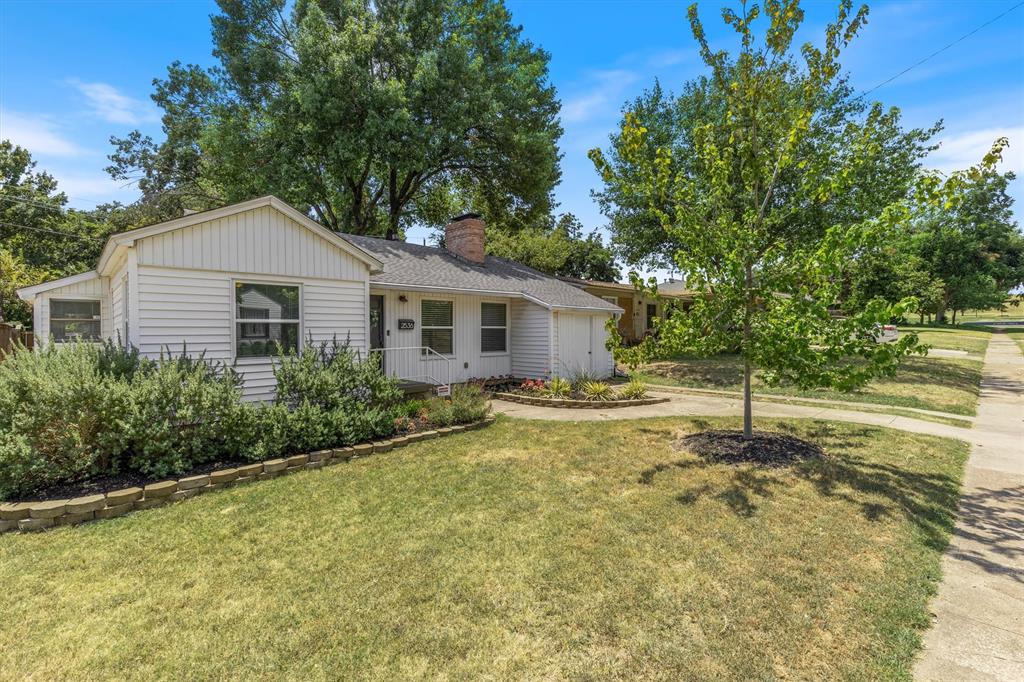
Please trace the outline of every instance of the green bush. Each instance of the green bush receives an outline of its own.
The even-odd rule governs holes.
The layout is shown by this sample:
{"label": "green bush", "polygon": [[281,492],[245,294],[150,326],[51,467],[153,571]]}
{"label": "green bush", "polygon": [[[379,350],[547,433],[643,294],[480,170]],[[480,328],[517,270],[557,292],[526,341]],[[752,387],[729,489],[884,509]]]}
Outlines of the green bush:
{"label": "green bush", "polygon": [[634,379],[619,389],[619,397],[626,399],[639,400],[647,397],[647,387],[641,380]]}
{"label": "green bush", "polygon": [[474,384],[466,384],[453,387],[451,398],[434,398],[429,401],[427,407],[428,424],[441,427],[459,424],[472,423],[483,419],[489,411],[489,404],[486,395],[480,387]]}
{"label": "green bush", "polygon": [[[301,356],[283,356],[277,370],[278,400],[274,405],[242,403],[240,377],[232,367],[185,355],[147,360],[136,351],[108,342],[100,345],[80,344],[53,345],[40,352],[18,350],[0,362],[0,499],[24,495],[47,486],[130,469],[152,476],[169,476],[211,461],[238,459],[256,461],[294,453],[352,444],[394,434],[397,420],[412,410],[423,410],[425,404],[403,406],[397,382],[382,375],[375,362],[362,360],[344,344],[308,345]],[[451,419],[460,420],[467,406],[457,403]]]}
{"label": "green bush", "polygon": [[8,497],[65,481],[72,481],[118,469],[129,442],[129,430],[123,418],[128,406],[127,382],[100,371],[100,350],[93,345],[76,343],[59,347],[52,345],[40,352],[20,350],[10,354],[0,364],[0,497]]}
{"label": "green bush", "polygon": [[609,384],[599,381],[586,381],[581,384],[579,390],[585,400],[596,401],[607,401],[614,400],[615,396],[613,389]]}
{"label": "green bush", "polygon": [[545,390],[545,395],[554,398],[569,398],[572,392],[572,383],[566,379],[556,376],[549,381]]}
{"label": "green bush", "polygon": [[397,382],[381,372],[375,359],[363,359],[345,343],[335,341],[318,343],[308,342],[300,355],[288,354],[280,357],[280,364],[275,370],[277,385],[277,402],[294,409],[304,402],[308,402],[329,412],[338,408],[350,408],[356,404],[371,404],[377,406],[393,406],[398,404],[403,396]]}
{"label": "green bush", "polygon": [[250,413],[241,403],[241,380],[232,368],[218,363],[208,363],[203,357],[191,358],[183,356],[153,364],[145,371],[137,371],[131,383],[129,408],[125,418],[129,426],[131,455],[128,462],[131,468],[148,475],[163,476],[188,470],[200,464],[221,459],[234,459],[252,437]]}

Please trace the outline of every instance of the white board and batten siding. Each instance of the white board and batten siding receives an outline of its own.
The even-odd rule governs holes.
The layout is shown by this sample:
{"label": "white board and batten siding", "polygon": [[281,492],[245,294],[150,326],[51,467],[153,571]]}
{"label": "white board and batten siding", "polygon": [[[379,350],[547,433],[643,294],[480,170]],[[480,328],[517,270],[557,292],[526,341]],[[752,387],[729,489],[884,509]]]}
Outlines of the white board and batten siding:
{"label": "white board and batten siding", "polygon": [[594,314],[563,311],[555,311],[552,344],[554,375],[570,378],[577,374],[584,372],[603,378],[612,376],[614,369],[614,361],[611,352],[604,347],[607,336],[605,326],[610,314]]}
{"label": "white board and batten siding", "polygon": [[48,290],[37,295],[34,301],[33,316],[33,322],[37,347],[41,348],[49,342],[50,332],[50,301],[55,300],[88,301],[99,301],[101,314],[101,335],[105,338],[109,338],[112,332],[111,305],[107,278],[96,277],[91,279]]}
{"label": "white board and batten siding", "polygon": [[244,397],[249,400],[272,400],[275,384],[272,358],[234,358],[234,283],[239,281],[300,286],[300,337],[304,341],[348,340],[357,350],[366,351],[368,335],[368,316],[366,294],[369,272],[367,265],[268,206],[139,240],[135,245],[137,320],[132,323],[133,341],[146,356],[157,357],[162,353],[180,354],[184,347],[191,356],[203,353],[208,360],[233,363],[244,379]]}
{"label": "white board and batten siding", "polygon": [[547,308],[526,300],[518,299],[512,301],[510,311],[512,364],[510,373],[517,378],[548,379],[551,375],[551,336],[552,314]]}

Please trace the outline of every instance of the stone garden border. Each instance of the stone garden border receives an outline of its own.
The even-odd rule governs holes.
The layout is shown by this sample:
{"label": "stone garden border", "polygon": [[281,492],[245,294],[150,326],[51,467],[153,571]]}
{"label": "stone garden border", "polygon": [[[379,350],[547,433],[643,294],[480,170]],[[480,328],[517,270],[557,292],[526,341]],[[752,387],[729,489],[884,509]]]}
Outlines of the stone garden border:
{"label": "stone garden border", "polygon": [[74,525],[90,521],[112,518],[137,510],[148,509],[233,485],[272,478],[309,469],[316,469],[372,454],[387,452],[413,443],[486,427],[495,422],[495,416],[491,415],[479,422],[418,432],[403,436],[395,436],[390,439],[278,458],[198,475],[147,484],[142,488],[134,487],[71,499],[36,502],[0,502],[0,533],[11,531],[38,531],[57,526]]}
{"label": "stone garden border", "polygon": [[529,396],[512,393],[495,393],[494,397],[501,400],[529,405],[559,408],[578,409],[590,409],[617,408],[657,404],[671,401],[668,397],[636,399],[619,399],[607,401],[593,401],[543,397],[539,396]]}

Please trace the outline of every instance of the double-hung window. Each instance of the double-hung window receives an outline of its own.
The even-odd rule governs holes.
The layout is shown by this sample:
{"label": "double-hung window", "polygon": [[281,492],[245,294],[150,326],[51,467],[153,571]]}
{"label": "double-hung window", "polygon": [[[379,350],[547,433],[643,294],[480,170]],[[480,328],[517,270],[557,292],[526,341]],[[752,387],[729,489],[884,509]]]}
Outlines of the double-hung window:
{"label": "double-hung window", "polygon": [[507,304],[503,303],[483,302],[481,306],[481,353],[500,353],[507,352],[508,340],[507,311]]}
{"label": "double-hung window", "polygon": [[454,328],[453,301],[423,299],[421,303],[421,345],[443,355],[452,355],[454,351]]}
{"label": "double-hung window", "polygon": [[244,282],[235,282],[235,345],[236,357],[269,357],[277,354],[279,345],[285,353],[298,352],[300,331],[300,298],[298,286]]}
{"label": "double-hung window", "polygon": [[96,300],[50,300],[50,333],[54,341],[60,343],[76,341],[96,342],[101,340],[101,315],[100,302]]}

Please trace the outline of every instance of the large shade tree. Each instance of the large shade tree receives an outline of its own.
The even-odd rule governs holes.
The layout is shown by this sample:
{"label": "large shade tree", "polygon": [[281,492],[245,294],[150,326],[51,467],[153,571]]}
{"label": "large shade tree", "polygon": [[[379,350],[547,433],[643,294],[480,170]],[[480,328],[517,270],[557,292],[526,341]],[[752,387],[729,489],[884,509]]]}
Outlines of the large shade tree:
{"label": "large shade tree", "polygon": [[683,275],[689,287],[705,293],[687,314],[677,313],[658,327],[658,333],[634,349],[618,351],[632,365],[651,356],[682,351],[708,355],[730,350],[738,352],[744,363],[744,439],[752,439],[751,376],[758,368],[768,384],[785,379],[801,387],[854,388],[881,374],[894,372],[901,357],[915,350],[916,338],[907,334],[891,345],[875,341],[875,326],[903,313],[907,302],[893,305],[877,300],[846,316],[832,314],[840,293],[844,265],[883,241],[888,228],[906,216],[903,205],[877,206],[870,212],[842,210],[845,198],[859,193],[875,159],[885,152],[878,135],[889,124],[886,111],[873,105],[859,119],[842,122],[833,156],[817,153],[812,144],[816,129],[831,115],[830,98],[840,85],[840,54],[865,23],[867,6],[853,12],[851,0],[842,0],[819,45],[803,44],[795,56],[791,43],[804,15],[798,0],[769,0],[762,6],[742,4],[738,11],[722,9],[723,19],[737,32],[739,48],[735,55],[711,49],[695,4],[689,8],[690,26],[708,70],[708,101],[701,115],[686,128],[690,156],[681,160],[672,142],[653,142],[642,112],[627,113],[620,133],[619,164],[596,149],[590,153],[606,184],[615,186],[625,201],[653,215],[671,245],[671,262]]}
{"label": "large shade tree", "polygon": [[[505,216],[508,224],[525,225],[550,212],[552,188],[558,180],[559,105],[548,79],[548,54],[524,39],[499,0],[373,0],[219,0],[220,13],[213,17],[213,34],[219,66],[209,71],[174,63],[166,79],[156,82],[155,102],[163,109],[165,141],[158,143],[136,132],[116,141],[110,173],[118,179],[137,179],[144,198],[157,216],[272,193],[312,213],[330,229],[398,238],[407,224],[441,225],[456,210],[472,209]],[[469,195],[480,203],[471,207],[459,204]]]}

